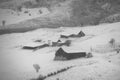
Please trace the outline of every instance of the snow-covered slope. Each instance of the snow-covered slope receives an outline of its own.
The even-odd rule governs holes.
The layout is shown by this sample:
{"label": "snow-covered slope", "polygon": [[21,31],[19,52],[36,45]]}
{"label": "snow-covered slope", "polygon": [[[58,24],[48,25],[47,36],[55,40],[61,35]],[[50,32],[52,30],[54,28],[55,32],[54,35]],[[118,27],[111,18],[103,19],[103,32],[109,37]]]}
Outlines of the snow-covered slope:
{"label": "snow-covered slope", "polygon": [[[2,25],[2,21],[6,21],[5,25],[16,24],[20,22],[24,22],[23,21],[35,18],[40,17],[49,13],[48,9],[46,8],[40,8],[28,9],[24,8],[23,7],[22,12],[19,12],[8,9],[0,9],[0,25]],[[41,10],[42,13],[38,12]]]}
{"label": "snow-covered slope", "polygon": [[[109,24],[104,24],[97,26],[90,26],[81,28],[81,27],[64,27],[52,29],[44,28],[39,29],[34,31],[23,33],[16,33],[1,35],[0,38],[0,80],[29,80],[33,78],[37,78],[40,74],[45,75],[52,72],[59,70],[65,67],[71,66],[75,66],[74,68],[70,69],[67,71],[59,74],[52,77],[46,78],[46,80],[56,80],[56,78],[60,78],[60,80],[120,80],[120,75],[119,77],[120,71],[120,52],[118,55],[114,49],[111,53],[111,50],[106,49],[110,49],[110,47],[105,47],[104,51],[105,50],[106,50],[103,54],[103,49],[99,48],[99,46],[103,46],[109,44],[109,42],[113,37],[118,45],[120,45],[120,23],[118,22],[119,23]],[[88,52],[90,51],[94,54],[92,58],[84,59],[84,58],[67,61],[53,61],[55,52],[58,48],[59,47],[49,47],[37,50],[38,51],[34,51],[24,50],[20,48],[25,45],[29,45],[33,46],[40,45],[43,43],[47,43],[49,41],[47,40],[56,41],[60,38],[60,34],[67,34],[65,35],[77,33],[82,30],[86,35],[87,36],[80,38],[71,38],[69,39],[73,41],[72,42],[71,46],[67,47],[63,46],[62,48],[66,51],[69,52],[75,52],[84,51]],[[40,68],[40,70],[37,74],[33,66],[33,64],[39,64]],[[42,40],[42,43],[34,42],[36,40]],[[64,41],[66,39],[60,39]],[[98,52],[94,50],[99,50],[99,52]],[[94,49],[91,51],[91,48]]]}

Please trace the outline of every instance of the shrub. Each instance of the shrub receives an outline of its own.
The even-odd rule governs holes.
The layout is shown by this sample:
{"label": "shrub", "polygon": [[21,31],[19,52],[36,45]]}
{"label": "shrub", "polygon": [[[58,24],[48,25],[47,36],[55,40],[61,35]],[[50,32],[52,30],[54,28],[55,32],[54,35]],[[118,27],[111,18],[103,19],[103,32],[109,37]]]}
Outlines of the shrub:
{"label": "shrub", "polygon": [[117,51],[118,54],[120,51],[118,50]]}
{"label": "shrub", "polygon": [[45,79],[43,75],[39,75],[38,79],[36,80],[44,80]]}
{"label": "shrub", "polygon": [[55,75],[58,73],[56,72],[52,73]]}
{"label": "shrub", "polygon": [[88,58],[93,57],[92,53],[89,52],[86,57]]}
{"label": "shrub", "polygon": [[17,6],[17,11],[21,11],[20,12],[22,11],[22,6]]}
{"label": "shrub", "polygon": [[70,46],[71,42],[71,40],[68,40],[65,42],[67,46]]}
{"label": "shrub", "polygon": [[32,80],[44,80],[46,77],[47,76],[39,75],[39,77],[35,79],[29,79]]}
{"label": "shrub", "polygon": [[47,77],[50,77],[51,75],[52,74],[48,74]]}
{"label": "shrub", "polygon": [[61,80],[58,78],[56,78],[56,80]]}
{"label": "shrub", "polygon": [[29,13],[29,11],[24,11],[24,13]]}

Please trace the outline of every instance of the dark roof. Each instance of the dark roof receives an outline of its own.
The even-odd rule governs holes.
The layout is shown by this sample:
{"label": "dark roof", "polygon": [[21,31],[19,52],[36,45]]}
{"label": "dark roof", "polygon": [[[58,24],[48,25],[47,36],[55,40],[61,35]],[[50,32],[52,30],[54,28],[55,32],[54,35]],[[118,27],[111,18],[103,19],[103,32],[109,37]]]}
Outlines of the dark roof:
{"label": "dark roof", "polygon": [[61,48],[59,48],[56,52],[55,56],[56,54],[56,56],[61,55],[63,55],[67,53]]}
{"label": "dark roof", "polygon": [[59,42],[61,42],[61,40],[56,41]]}
{"label": "dark roof", "polygon": [[60,48],[56,51],[65,52],[65,51],[61,48]]}
{"label": "dark roof", "polygon": [[81,30],[78,34],[78,35],[85,36],[85,33],[82,31]]}

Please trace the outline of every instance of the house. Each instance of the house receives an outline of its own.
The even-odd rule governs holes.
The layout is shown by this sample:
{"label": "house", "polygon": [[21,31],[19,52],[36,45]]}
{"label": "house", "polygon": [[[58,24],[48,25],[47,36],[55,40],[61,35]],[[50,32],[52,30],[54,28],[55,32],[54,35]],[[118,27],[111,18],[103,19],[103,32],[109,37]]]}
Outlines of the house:
{"label": "house", "polygon": [[70,46],[71,42],[70,40],[67,40],[64,42],[59,41],[61,42],[58,41],[56,42],[52,42],[52,47],[59,46]]}
{"label": "house", "polygon": [[49,47],[49,44],[43,44],[39,46],[33,46],[35,47],[31,46],[23,46],[22,49],[32,50],[36,51],[35,50],[47,47]]}
{"label": "house", "polygon": [[65,35],[60,35],[60,38],[71,38],[69,37],[73,38],[80,37],[84,37],[85,35],[86,34],[82,31],[81,31],[77,34]]}

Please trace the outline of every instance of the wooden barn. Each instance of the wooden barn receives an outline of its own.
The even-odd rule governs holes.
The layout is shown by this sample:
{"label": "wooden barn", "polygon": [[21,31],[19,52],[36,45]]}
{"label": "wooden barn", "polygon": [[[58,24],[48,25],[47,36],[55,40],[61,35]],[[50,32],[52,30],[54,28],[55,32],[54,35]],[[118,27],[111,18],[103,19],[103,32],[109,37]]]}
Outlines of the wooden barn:
{"label": "wooden barn", "polygon": [[85,58],[92,57],[91,53],[90,52],[88,56],[86,52],[83,52],[73,53],[69,53],[65,52],[62,48],[60,48],[56,51],[54,60],[69,60],[79,58]]}

